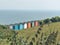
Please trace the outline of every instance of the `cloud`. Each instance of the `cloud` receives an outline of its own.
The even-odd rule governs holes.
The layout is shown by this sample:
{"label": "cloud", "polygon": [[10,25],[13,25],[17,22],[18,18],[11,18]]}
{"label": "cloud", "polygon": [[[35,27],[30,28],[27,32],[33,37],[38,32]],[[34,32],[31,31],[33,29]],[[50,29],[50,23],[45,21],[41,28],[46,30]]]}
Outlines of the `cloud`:
{"label": "cloud", "polygon": [[28,8],[28,10],[30,9],[34,9],[38,10],[36,9],[41,10],[60,10],[60,6],[59,6],[60,4],[60,0],[0,0],[0,9],[19,9],[17,10],[21,9],[25,10],[23,9],[27,10]]}

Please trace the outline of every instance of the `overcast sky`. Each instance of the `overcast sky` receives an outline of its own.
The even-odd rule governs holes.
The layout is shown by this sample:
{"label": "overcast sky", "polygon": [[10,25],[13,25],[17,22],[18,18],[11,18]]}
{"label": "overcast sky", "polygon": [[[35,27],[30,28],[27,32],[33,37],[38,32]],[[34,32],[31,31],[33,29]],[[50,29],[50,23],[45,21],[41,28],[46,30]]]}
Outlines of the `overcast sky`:
{"label": "overcast sky", "polygon": [[11,9],[9,10],[13,9],[17,10],[16,9],[20,10],[18,9],[23,10],[27,10],[25,9],[30,10],[31,9],[35,10],[39,9],[37,10],[60,10],[60,0],[0,0],[0,7],[1,11],[3,9]]}

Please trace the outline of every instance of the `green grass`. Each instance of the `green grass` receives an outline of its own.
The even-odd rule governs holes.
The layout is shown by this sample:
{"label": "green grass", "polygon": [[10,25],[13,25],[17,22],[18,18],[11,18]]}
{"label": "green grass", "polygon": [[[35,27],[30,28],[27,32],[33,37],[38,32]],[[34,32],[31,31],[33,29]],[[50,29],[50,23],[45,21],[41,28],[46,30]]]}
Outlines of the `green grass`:
{"label": "green grass", "polygon": [[[60,22],[55,22],[57,23],[52,23],[48,25],[49,24],[46,24],[43,26],[41,31],[40,32],[39,30],[40,34],[39,33],[37,38],[36,39],[35,34],[37,34],[37,31],[40,26],[31,28],[29,29],[14,31],[18,33],[17,34],[16,37],[17,43],[20,38],[21,36],[25,42],[27,40],[27,44],[28,44],[32,41],[33,43],[35,45],[36,45],[36,42],[41,40],[41,36],[43,32],[43,36],[42,39],[44,42],[44,37],[48,38],[49,35],[54,32],[58,31],[58,34],[56,40],[56,44],[53,45],[56,45],[59,41],[60,43]],[[0,39],[0,45],[11,45],[9,44],[13,41],[7,40],[9,39],[7,38],[12,39],[12,37],[13,37],[15,33],[14,34],[13,30],[7,29],[0,29],[0,35],[3,35],[1,36],[0,37],[3,37],[1,38]],[[35,38],[35,42],[33,42],[32,39],[33,38]],[[27,38],[28,38],[29,39],[27,39]]]}

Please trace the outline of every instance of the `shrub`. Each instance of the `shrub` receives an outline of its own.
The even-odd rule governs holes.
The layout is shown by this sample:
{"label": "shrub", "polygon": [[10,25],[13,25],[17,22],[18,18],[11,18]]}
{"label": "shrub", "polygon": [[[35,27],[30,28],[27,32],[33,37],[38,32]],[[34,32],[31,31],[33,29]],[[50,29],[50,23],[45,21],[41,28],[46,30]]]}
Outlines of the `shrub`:
{"label": "shrub", "polygon": [[40,45],[42,45],[42,42],[40,42]]}
{"label": "shrub", "polygon": [[33,45],[33,44],[32,40],[29,45]]}
{"label": "shrub", "polygon": [[60,45],[60,44],[56,44],[59,45]]}
{"label": "shrub", "polygon": [[7,27],[3,25],[0,25],[1,28],[3,29],[7,29]]}
{"label": "shrub", "polygon": [[32,41],[35,42],[35,38],[32,38]]}
{"label": "shrub", "polygon": [[42,30],[42,28],[38,28],[38,30]]}
{"label": "shrub", "polygon": [[58,32],[58,30],[55,34],[54,32],[49,35],[45,44],[46,45],[48,45],[52,43],[55,44],[56,39]]}
{"label": "shrub", "polygon": [[40,34],[39,30],[37,30],[37,34]]}
{"label": "shrub", "polygon": [[10,43],[10,45],[13,45],[13,43]]}
{"label": "shrub", "polygon": [[38,36],[36,33],[35,35],[36,39]]}

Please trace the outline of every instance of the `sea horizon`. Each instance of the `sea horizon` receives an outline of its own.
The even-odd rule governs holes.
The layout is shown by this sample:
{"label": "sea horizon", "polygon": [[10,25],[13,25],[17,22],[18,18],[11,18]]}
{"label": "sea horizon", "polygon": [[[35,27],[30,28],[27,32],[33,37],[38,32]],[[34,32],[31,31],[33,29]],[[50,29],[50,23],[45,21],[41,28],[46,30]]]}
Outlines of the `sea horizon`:
{"label": "sea horizon", "polygon": [[42,10],[0,10],[0,24],[4,24],[3,25],[7,24],[11,24],[23,22],[33,21],[38,20],[42,20],[48,18],[55,17],[56,16],[60,16],[60,11],[50,11],[46,10],[48,11]]}

